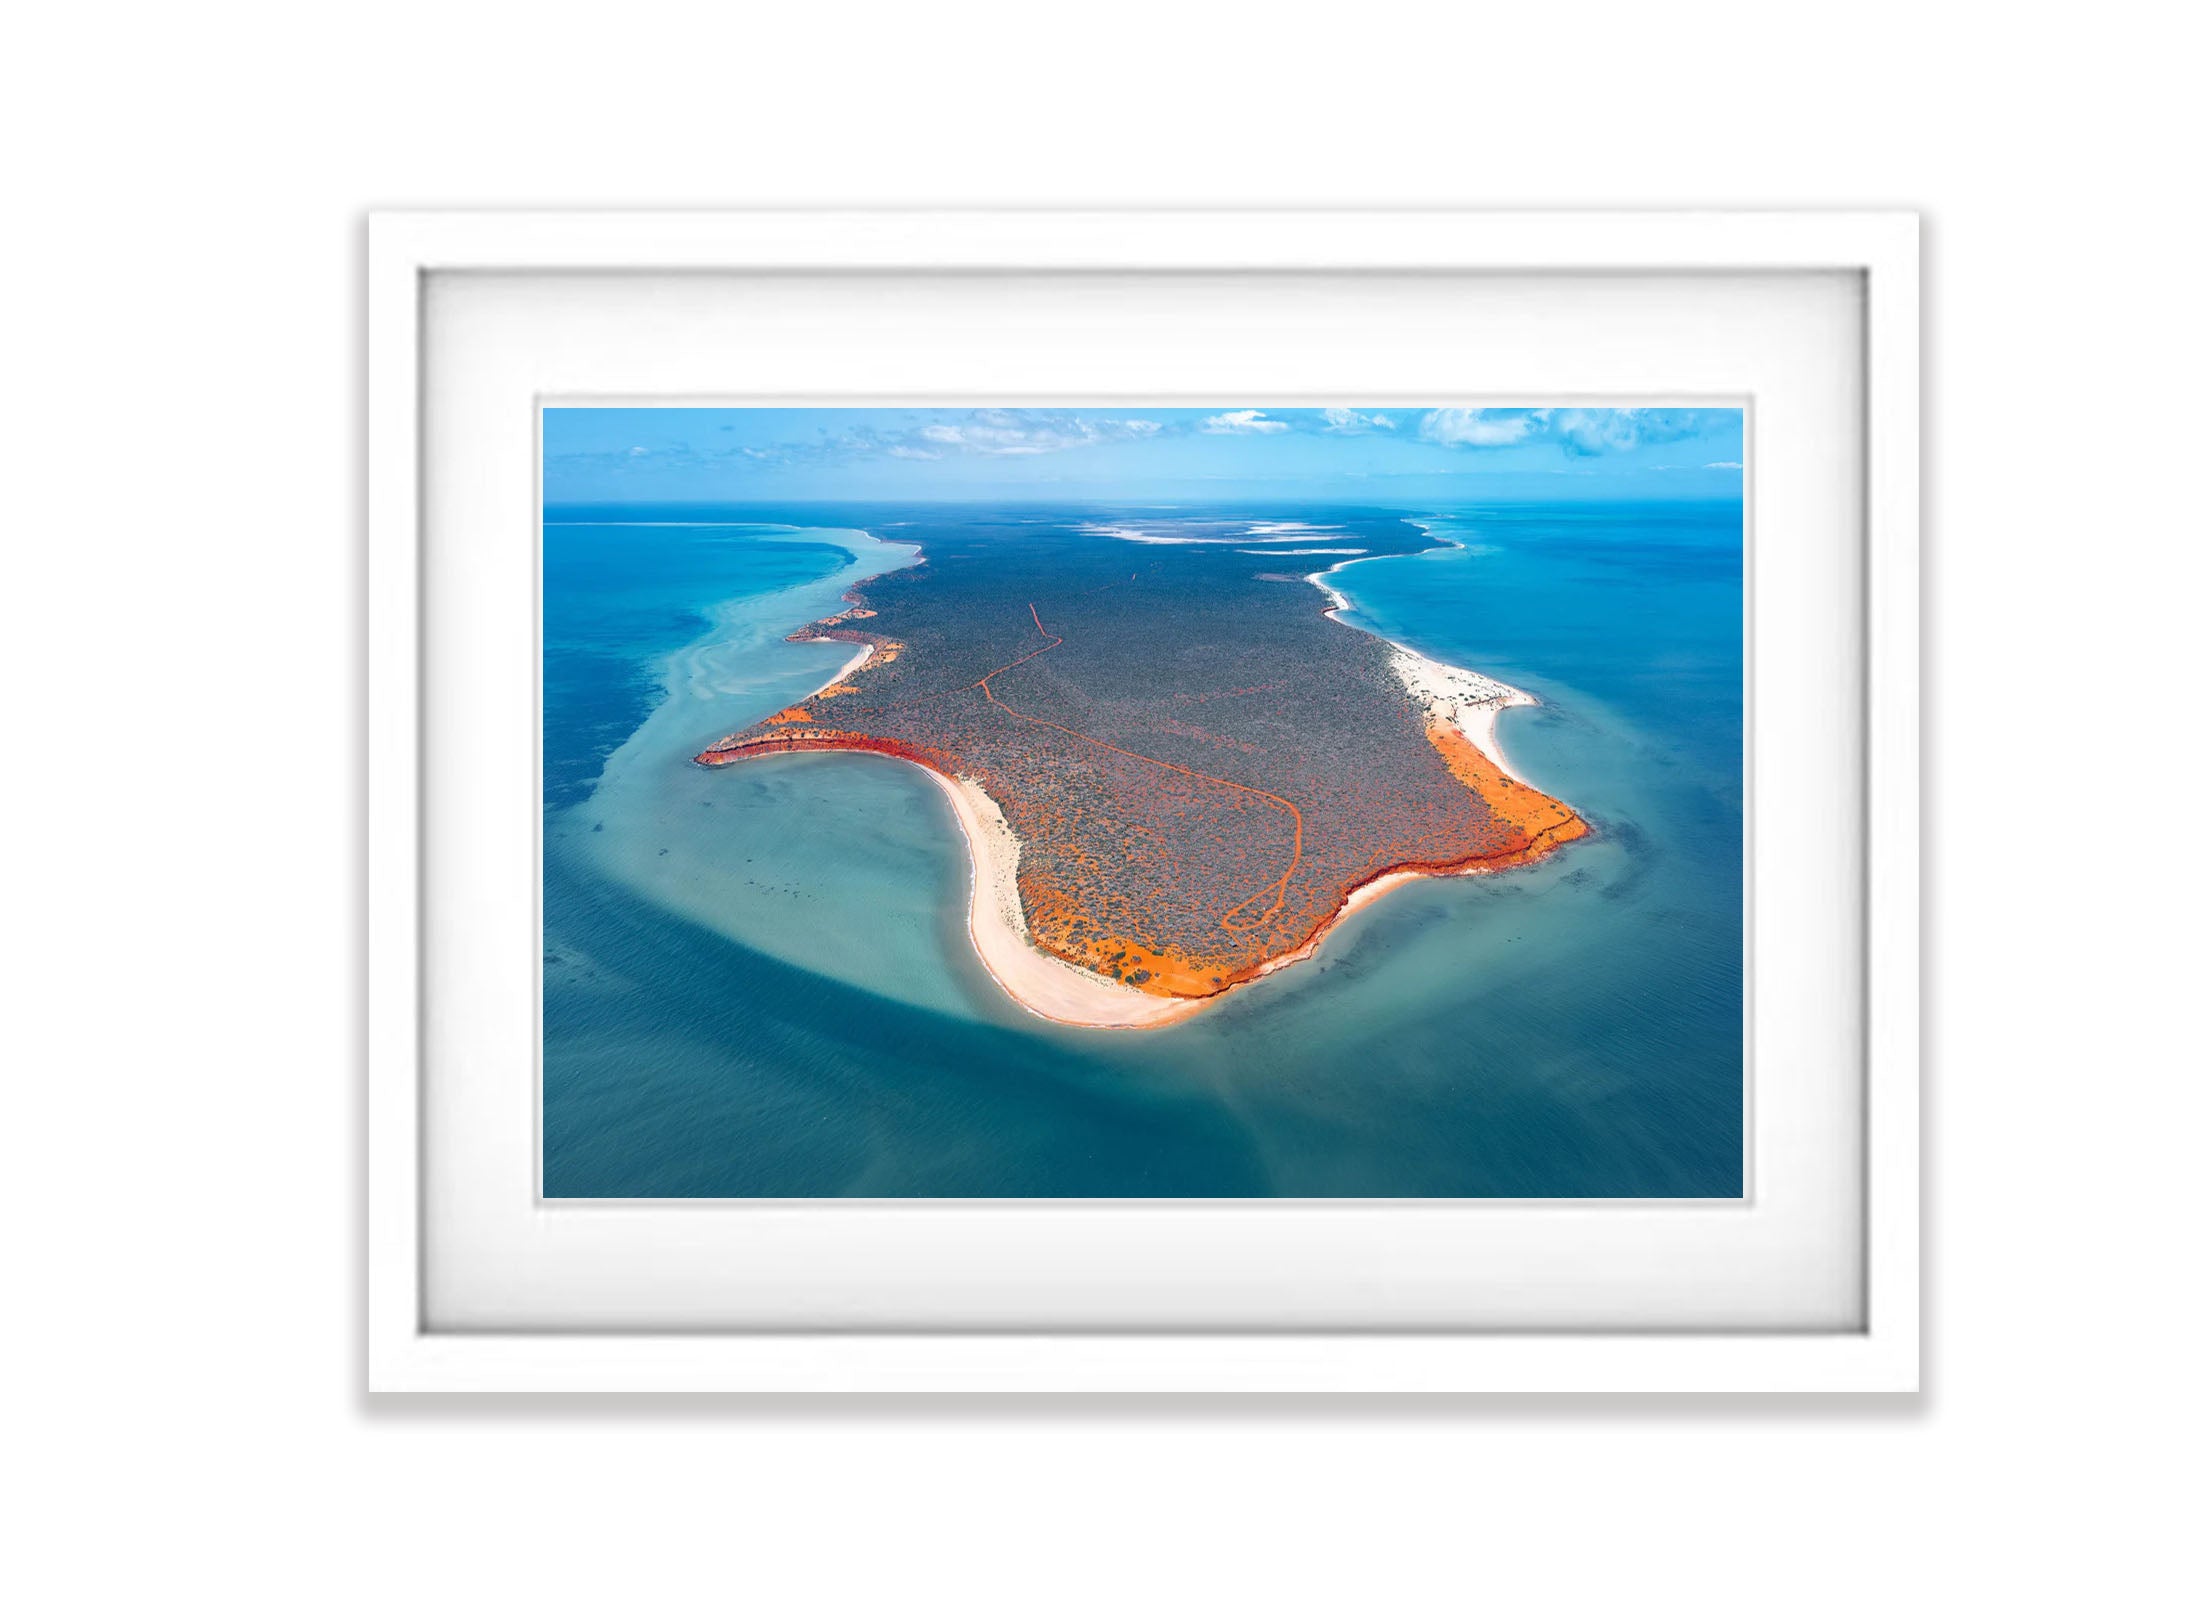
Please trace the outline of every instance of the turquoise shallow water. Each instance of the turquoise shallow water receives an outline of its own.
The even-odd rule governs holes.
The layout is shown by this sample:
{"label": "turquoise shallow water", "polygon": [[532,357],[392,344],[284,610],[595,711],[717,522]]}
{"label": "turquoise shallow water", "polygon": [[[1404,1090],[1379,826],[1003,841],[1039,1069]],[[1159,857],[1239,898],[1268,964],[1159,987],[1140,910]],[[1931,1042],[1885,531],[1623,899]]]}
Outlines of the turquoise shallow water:
{"label": "turquoise shallow water", "polygon": [[[907,559],[911,527],[940,508],[559,508],[545,528],[544,1174],[551,1196],[1728,1196],[1743,1179],[1742,577],[1738,504],[1418,509],[1393,511],[1464,547],[1350,566],[1329,580],[1351,599],[1353,623],[1529,689],[1545,704],[1502,714],[1499,733],[1515,766],[1593,820],[1597,836],[1520,872],[1410,884],[1344,924],[1316,955],[1168,1030],[1125,1034],[1055,1027],[1016,1010],[977,967],[961,923],[968,867],[944,801],[921,774],[884,759],[791,756],[707,772],[686,759],[704,742],[813,690],[846,659],[839,647],[783,642],[857,578]],[[1264,507],[1264,515],[1336,521],[1335,508]]]}

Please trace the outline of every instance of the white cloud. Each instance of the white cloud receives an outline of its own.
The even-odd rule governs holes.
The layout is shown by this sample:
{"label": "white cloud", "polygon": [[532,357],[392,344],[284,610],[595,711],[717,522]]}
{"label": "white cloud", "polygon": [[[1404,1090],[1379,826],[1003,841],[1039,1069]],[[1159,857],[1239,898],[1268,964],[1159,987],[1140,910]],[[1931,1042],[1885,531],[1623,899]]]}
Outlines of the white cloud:
{"label": "white cloud", "polygon": [[1219,414],[1207,418],[1203,425],[1204,432],[1220,434],[1262,434],[1288,431],[1289,423],[1267,417],[1260,410],[1247,409]]}
{"label": "white cloud", "polygon": [[992,408],[973,412],[965,423],[933,424],[916,430],[914,438],[924,444],[965,453],[984,455],[1037,455],[1117,441],[1150,438],[1165,431],[1163,423],[1143,418],[1087,418],[1064,412],[1007,410]]}
{"label": "white cloud", "polygon": [[1394,430],[1397,424],[1386,414],[1358,412],[1348,407],[1328,407],[1321,412],[1327,431],[1344,434],[1359,434],[1375,429]]}
{"label": "white cloud", "polygon": [[1565,449],[1574,454],[1599,454],[1615,450],[1631,450],[1641,441],[1642,429],[1639,411],[1633,408],[1563,409],[1555,415],[1554,429]]}
{"label": "white cloud", "polygon": [[1739,461],[1717,461],[1705,464],[1707,469],[1735,470],[1743,470],[1743,463]]}
{"label": "white cloud", "polygon": [[652,473],[681,468],[714,471],[753,465],[770,467],[813,466],[888,458],[913,462],[941,461],[952,456],[1034,456],[1104,444],[1141,441],[1181,431],[1189,424],[1143,417],[1085,416],[1072,411],[986,408],[960,414],[956,420],[884,431],[866,423],[832,431],[819,427],[816,439],[757,446],[727,442],[705,453],[683,443],[616,446],[602,452],[564,452],[546,459],[546,469],[568,474],[582,470]]}
{"label": "white cloud", "polygon": [[1539,411],[1517,411],[1503,412],[1486,408],[1440,408],[1425,413],[1420,425],[1420,437],[1437,444],[1494,447],[1519,443],[1540,429],[1549,413]]}
{"label": "white cloud", "polygon": [[1721,416],[1720,412],[1686,408],[1620,408],[1564,409],[1551,414],[1552,434],[1567,453],[1574,455],[1598,455],[1689,438],[1705,430]]}

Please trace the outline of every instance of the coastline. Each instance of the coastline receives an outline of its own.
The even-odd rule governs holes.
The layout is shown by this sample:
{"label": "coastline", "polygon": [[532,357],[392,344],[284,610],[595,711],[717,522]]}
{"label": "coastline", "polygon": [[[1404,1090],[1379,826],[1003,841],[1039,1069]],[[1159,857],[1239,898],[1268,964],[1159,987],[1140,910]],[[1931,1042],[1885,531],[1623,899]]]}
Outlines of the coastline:
{"label": "coastline", "polygon": [[1393,866],[1348,890],[1338,909],[1317,926],[1300,946],[1273,957],[1203,997],[1152,996],[1048,953],[1029,938],[1016,882],[1022,846],[992,798],[975,781],[952,776],[912,754],[821,742],[813,751],[791,739],[772,749],[743,753],[742,760],[792,753],[872,756],[913,766],[942,791],[954,816],[971,864],[971,887],[964,925],[982,967],[1012,1003],[1033,1016],[1063,1025],[1117,1029],[1152,1029],[1180,1023],[1236,990],[1307,959],[1347,919],[1416,879],[1482,876],[1525,865],[1548,852],[1539,840],[1507,856]]}
{"label": "coastline", "polygon": [[[1032,940],[1024,917],[1018,877],[1022,846],[997,804],[976,781],[950,774],[910,749],[877,748],[819,740],[814,753],[866,754],[909,762],[940,788],[957,822],[972,869],[965,927],[981,966],[1014,1005],[1043,1020],[1071,1026],[1119,1029],[1156,1029],[1186,1020],[1224,995],[1313,956],[1330,933],[1352,916],[1415,879],[1485,875],[1528,863],[1588,828],[1558,801],[1579,830],[1552,841],[1538,833],[1521,849],[1505,856],[1395,865],[1348,889],[1337,909],[1316,926],[1299,946],[1263,962],[1205,996],[1187,997],[1151,995],[1049,953]],[[1394,672],[1422,709],[1431,740],[1441,751],[1444,731],[1464,741],[1513,784],[1535,789],[1506,759],[1497,735],[1497,715],[1507,707],[1537,705],[1534,696],[1474,671],[1439,662],[1367,628],[1388,648]],[[1385,556],[1347,559],[1306,578],[1331,600],[1323,613],[1343,625],[1350,599],[1323,580],[1359,560],[1403,559]],[[743,750],[720,760],[803,751],[807,732],[788,728],[772,748]],[[824,687],[836,686],[870,663],[877,651],[866,642]],[[859,605],[861,581],[843,595],[844,604]],[[717,746],[693,759],[714,766]],[[1423,528],[1439,547],[1459,546]]]}
{"label": "coastline", "polygon": [[1454,726],[1488,758],[1493,766],[1517,783],[1525,784],[1529,781],[1508,763],[1497,737],[1497,717],[1503,709],[1537,704],[1534,698],[1523,693],[1469,711],[1455,721]]}
{"label": "coastline", "polygon": [[1497,736],[1497,717],[1503,709],[1538,704],[1532,695],[1480,673],[1438,662],[1394,641],[1392,666],[1429,718],[1448,726],[1476,746],[1493,766],[1516,784],[1535,787],[1507,761]]}
{"label": "coastline", "polygon": [[1502,868],[1469,864],[1448,870],[1424,870],[1413,868],[1392,868],[1349,891],[1339,909],[1298,948],[1271,959],[1241,982],[1251,982],[1313,957],[1325,939],[1352,916],[1409,883],[1424,878],[1479,876]]}
{"label": "coastline", "polygon": [[[874,647],[868,644],[858,646],[857,651],[818,691],[841,683],[868,664],[874,652]],[[830,643],[837,642],[827,639],[819,639],[804,642]]]}
{"label": "coastline", "polygon": [[1151,1028],[1181,1021],[1210,1004],[1212,999],[1153,996],[1046,953],[1029,938],[1016,879],[1022,847],[992,798],[974,781],[949,776],[922,762],[911,762],[938,786],[949,802],[970,856],[972,882],[965,923],[981,965],[1016,1005],[1041,1019],[1070,1025],[1107,1028]]}
{"label": "coastline", "polygon": [[[1393,668],[1432,715],[1440,716],[1457,732],[1477,747],[1493,766],[1517,784],[1533,785],[1507,761],[1497,736],[1497,714],[1508,707],[1536,705],[1537,701],[1527,692],[1470,670],[1435,661],[1370,629],[1360,629],[1382,640],[1393,651]],[[1427,552],[1416,551],[1402,555],[1369,557],[1340,561],[1306,578],[1331,601],[1323,614],[1343,626],[1358,627],[1342,620],[1345,613],[1355,610],[1346,594],[1325,580],[1362,559],[1369,561],[1404,559]],[[1435,533],[1423,524],[1412,524],[1440,548],[1465,548],[1459,542]]]}
{"label": "coastline", "polygon": [[[1534,787],[1507,759],[1497,736],[1497,719],[1505,708],[1539,704],[1529,693],[1468,669],[1439,662],[1369,629],[1363,629],[1390,647],[1393,668],[1422,706],[1433,730],[1445,726],[1472,745],[1498,771],[1515,784]],[[1349,918],[1416,879],[1484,875],[1526,863],[1545,852],[1535,840],[1519,860],[1472,861],[1451,865],[1400,865],[1350,889],[1338,909],[1298,947],[1264,963],[1252,973],[1216,993],[1220,995],[1314,956],[1323,941]],[[1402,555],[1357,557],[1340,561],[1306,577],[1329,601],[1323,614],[1341,626],[1358,627],[1343,618],[1354,609],[1347,594],[1326,580],[1359,561],[1407,559],[1424,551]],[[1465,548],[1461,543],[1417,522],[1413,524],[1438,548]]]}
{"label": "coastline", "polygon": [[1022,847],[994,800],[974,781],[948,775],[926,761],[890,751],[830,745],[816,753],[868,756],[905,763],[925,775],[944,795],[963,840],[971,871],[965,926],[975,953],[993,983],[1019,1008],[1044,1020],[1074,1026],[1123,1029],[1152,1028],[1180,1021],[1211,1004],[1214,997],[1182,998],[1150,995],[1047,953],[1029,938],[1016,882]]}

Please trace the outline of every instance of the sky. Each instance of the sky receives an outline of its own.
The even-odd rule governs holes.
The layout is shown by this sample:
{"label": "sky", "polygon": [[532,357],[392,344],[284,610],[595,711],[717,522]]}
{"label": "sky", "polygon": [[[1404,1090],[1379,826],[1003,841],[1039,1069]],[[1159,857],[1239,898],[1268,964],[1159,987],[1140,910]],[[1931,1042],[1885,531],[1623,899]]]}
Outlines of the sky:
{"label": "sky", "polygon": [[1737,408],[1213,408],[545,408],[542,419],[547,502],[1045,501],[1280,500],[1381,504],[1398,500],[1694,499],[1739,497],[1743,482],[1743,412]]}

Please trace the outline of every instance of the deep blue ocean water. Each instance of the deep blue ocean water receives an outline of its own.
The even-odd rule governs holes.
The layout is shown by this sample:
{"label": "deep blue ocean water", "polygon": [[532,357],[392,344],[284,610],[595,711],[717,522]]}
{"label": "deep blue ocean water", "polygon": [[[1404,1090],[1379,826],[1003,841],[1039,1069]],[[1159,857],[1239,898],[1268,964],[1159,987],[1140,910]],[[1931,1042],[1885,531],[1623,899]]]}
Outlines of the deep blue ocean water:
{"label": "deep blue ocean water", "polygon": [[852,558],[836,548],[733,534],[731,529],[621,521],[557,523],[545,528],[542,601],[545,807],[551,813],[588,797],[608,757],[633,733],[664,693],[657,665],[664,656],[708,629],[708,609],[728,597],[783,589],[828,576],[852,564]]}
{"label": "deep blue ocean water", "polygon": [[[968,868],[945,802],[921,775],[889,760],[792,756],[707,772],[686,759],[704,742],[810,692],[846,659],[841,648],[783,642],[857,578],[907,559],[894,526],[940,508],[561,507],[544,527],[544,1176],[550,1196],[1234,1196],[1687,1197],[1739,1195],[1744,1175],[1742,528],[1739,502],[1395,508],[1457,547],[1351,566],[1333,576],[1358,625],[1533,691],[1544,704],[1503,713],[1499,734],[1513,763],[1593,821],[1596,836],[1515,873],[1410,884],[1344,924],[1316,955],[1169,1029],[1125,1034],[1048,1025],[1013,1008],[978,967],[961,924]],[[1322,522],[1334,508],[1264,506],[1262,515]]]}

